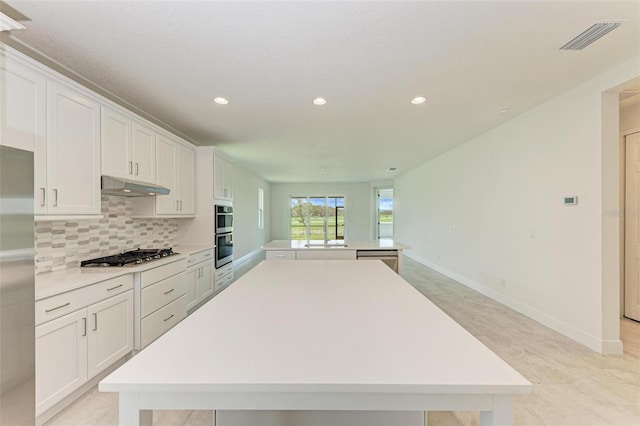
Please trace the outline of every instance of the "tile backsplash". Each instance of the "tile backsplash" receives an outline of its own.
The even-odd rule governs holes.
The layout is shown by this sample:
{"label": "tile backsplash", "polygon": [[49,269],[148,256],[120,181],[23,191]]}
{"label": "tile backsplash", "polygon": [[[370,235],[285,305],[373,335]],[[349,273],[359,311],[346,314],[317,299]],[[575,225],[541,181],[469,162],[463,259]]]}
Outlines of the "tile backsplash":
{"label": "tile backsplash", "polygon": [[35,244],[36,274],[70,268],[79,267],[80,261],[113,254],[136,248],[162,248],[174,246],[177,241],[178,219],[146,218],[132,218],[132,198],[102,195],[102,219],[67,221],[37,221],[35,227]]}

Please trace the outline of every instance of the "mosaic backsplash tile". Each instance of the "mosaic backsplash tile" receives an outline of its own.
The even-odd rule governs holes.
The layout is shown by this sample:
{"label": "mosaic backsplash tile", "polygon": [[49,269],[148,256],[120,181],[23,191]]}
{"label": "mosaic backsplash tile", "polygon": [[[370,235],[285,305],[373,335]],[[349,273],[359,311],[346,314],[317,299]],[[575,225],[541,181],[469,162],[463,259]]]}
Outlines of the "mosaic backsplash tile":
{"label": "mosaic backsplash tile", "polygon": [[131,198],[102,195],[102,219],[70,221],[37,221],[35,228],[36,274],[70,268],[79,267],[80,261],[97,257],[109,255],[136,248],[159,248],[172,247],[177,243],[178,219],[150,218],[146,219],[132,218],[132,203]]}

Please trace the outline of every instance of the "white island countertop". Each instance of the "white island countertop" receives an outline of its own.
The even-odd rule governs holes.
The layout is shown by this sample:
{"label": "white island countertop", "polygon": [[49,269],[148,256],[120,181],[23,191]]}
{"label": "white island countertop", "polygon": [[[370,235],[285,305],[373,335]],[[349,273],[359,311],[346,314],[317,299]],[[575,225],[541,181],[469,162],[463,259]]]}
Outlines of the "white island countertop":
{"label": "white island countertop", "polygon": [[354,250],[398,250],[409,249],[410,247],[390,239],[381,239],[377,240],[333,240],[328,242],[311,240],[274,240],[262,246],[262,250],[337,250],[341,249]]}
{"label": "white island countertop", "polygon": [[[287,410],[480,410],[482,425],[513,425],[513,395],[531,392],[532,384],[399,276],[379,262],[327,261],[264,261],[246,274],[220,295],[203,306],[102,381],[100,391],[120,392],[120,425],[133,425],[150,420],[150,409]],[[222,328],[211,324],[226,324]]]}

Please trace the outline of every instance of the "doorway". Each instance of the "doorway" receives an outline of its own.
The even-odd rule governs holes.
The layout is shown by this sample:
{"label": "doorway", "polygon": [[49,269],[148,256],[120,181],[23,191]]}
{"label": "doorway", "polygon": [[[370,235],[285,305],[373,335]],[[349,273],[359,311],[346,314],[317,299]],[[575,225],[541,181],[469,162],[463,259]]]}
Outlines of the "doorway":
{"label": "doorway", "polygon": [[624,232],[624,316],[640,322],[640,131],[625,135],[625,187]]}
{"label": "doorway", "polygon": [[394,239],[393,224],[393,188],[387,188],[385,189],[378,189],[377,194],[377,239]]}

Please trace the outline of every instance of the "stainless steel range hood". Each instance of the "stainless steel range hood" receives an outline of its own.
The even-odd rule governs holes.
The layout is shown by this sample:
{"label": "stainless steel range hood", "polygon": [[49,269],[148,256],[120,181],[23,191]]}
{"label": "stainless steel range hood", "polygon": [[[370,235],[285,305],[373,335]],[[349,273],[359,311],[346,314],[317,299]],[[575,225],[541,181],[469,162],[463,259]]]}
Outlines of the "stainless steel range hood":
{"label": "stainless steel range hood", "polygon": [[101,178],[101,182],[102,194],[133,197],[140,196],[168,195],[171,191],[167,188],[152,184],[137,182],[103,175]]}

